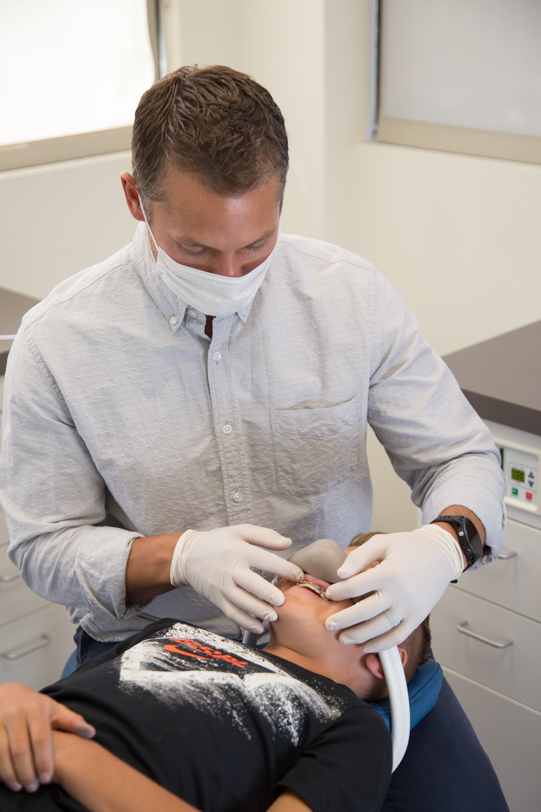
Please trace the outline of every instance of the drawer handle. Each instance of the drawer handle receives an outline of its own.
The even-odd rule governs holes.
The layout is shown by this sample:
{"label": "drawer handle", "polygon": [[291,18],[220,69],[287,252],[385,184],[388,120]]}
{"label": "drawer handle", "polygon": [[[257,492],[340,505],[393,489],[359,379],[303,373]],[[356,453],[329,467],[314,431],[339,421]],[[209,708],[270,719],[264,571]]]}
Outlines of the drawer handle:
{"label": "drawer handle", "polygon": [[494,647],[500,649],[506,648],[513,644],[513,640],[499,641],[494,641],[468,629],[468,621],[465,621],[457,626],[457,630],[461,633]]}
{"label": "drawer handle", "polygon": [[517,557],[517,552],[513,550],[505,553],[502,550],[502,553],[498,556],[498,560],[506,561],[511,559],[515,557]]}
{"label": "drawer handle", "polygon": [[21,578],[20,574],[18,572],[10,575],[0,575],[0,583],[10,583],[15,581]]}
{"label": "drawer handle", "polygon": [[21,646],[2,652],[1,657],[10,661],[14,661],[22,658],[32,653],[49,645],[52,641],[52,637],[46,634],[43,634],[36,638]]}

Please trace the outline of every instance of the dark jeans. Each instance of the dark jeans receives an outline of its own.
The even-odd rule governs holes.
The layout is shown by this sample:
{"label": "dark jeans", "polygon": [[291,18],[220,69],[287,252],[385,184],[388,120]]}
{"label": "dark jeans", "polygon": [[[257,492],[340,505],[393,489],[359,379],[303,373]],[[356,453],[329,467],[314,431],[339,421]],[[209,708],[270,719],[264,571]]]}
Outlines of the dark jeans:
{"label": "dark jeans", "polygon": [[[393,774],[382,812],[510,812],[495,773],[466,715],[445,679],[436,705],[411,732],[408,748],[402,762]],[[78,663],[106,652],[117,644],[97,642],[79,627],[74,638],[78,646],[77,657]]]}
{"label": "dark jeans", "polygon": [[77,664],[82,664],[86,659],[96,657],[103,654],[118,644],[115,642],[101,642],[96,640],[89,635],[79,625],[74,636],[74,640],[77,646],[76,656]]}

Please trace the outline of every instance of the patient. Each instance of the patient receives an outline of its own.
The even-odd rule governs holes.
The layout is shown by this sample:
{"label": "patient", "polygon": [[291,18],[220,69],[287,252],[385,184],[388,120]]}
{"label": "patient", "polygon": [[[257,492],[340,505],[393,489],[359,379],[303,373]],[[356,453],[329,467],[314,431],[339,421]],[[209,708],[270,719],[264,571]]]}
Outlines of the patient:
{"label": "patient", "polygon": [[[382,808],[391,773],[391,739],[383,720],[365,700],[378,700],[385,695],[384,674],[377,654],[365,654],[363,645],[346,646],[338,642],[338,633],[325,629],[326,617],[352,604],[349,600],[332,603],[316,592],[329,585],[306,574],[313,587],[279,581],[286,599],[270,629],[270,642],[263,652],[184,623],[160,620],[102,656],[85,662],[74,674],[37,694],[18,684],[0,685],[0,777],[10,786],[33,783],[36,773],[53,772],[49,738],[54,744],[54,783],[42,784],[35,793],[17,792],[0,785],[0,810],[7,812],[14,810],[116,812],[219,810],[290,812],[376,812]],[[407,677],[412,675],[430,643],[426,627],[418,628],[399,649]]]}

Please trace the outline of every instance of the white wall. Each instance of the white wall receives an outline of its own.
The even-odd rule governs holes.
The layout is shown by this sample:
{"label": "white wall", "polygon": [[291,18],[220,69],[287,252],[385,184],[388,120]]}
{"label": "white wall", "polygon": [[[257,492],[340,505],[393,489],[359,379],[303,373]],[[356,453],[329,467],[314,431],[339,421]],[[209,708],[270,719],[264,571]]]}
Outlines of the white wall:
{"label": "white wall", "polygon": [[130,169],[131,163],[129,151],[35,167],[0,172],[0,287],[38,298],[44,298],[53,287],[68,276],[102,260],[131,240],[135,229],[135,222],[127,210],[119,178],[121,171]]}
{"label": "white wall", "polygon": [[[356,147],[353,168],[356,189],[355,222],[349,247],[372,260],[394,285],[417,316],[426,339],[442,355],[541,319],[541,166],[367,142]],[[373,434],[369,436],[369,457],[374,487],[373,529],[390,531],[416,526],[417,514],[410,500],[408,487],[396,477],[386,455]]]}
{"label": "white wall", "polygon": [[[440,353],[446,353],[541,318],[541,274],[537,271],[541,254],[541,167],[374,143],[363,143],[371,99],[371,0],[197,0],[174,0],[179,6],[183,63],[224,63],[250,73],[267,86],[284,112],[291,140],[291,167],[284,210],[283,229],[337,242],[372,259],[390,279],[416,313],[426,337]],[[130,240],[134,228],[122,198],[118,174],[130,165],[128,154],[117,154],[0,174],[0,286],[41,298],[61,279],[101,259]],[[388,530],[415,526],[416,517],[406,486],[398,480],[374,437],[370,441],[370,461],[375,487],[374,527]]]}
{"label": "white wall", "polygon": [[370,258],[391,281],[416,314],[426,338],[440,354],[445,354],[537,320],[541,319],[541,166],[375,143],[357,145],[354,161],[357,193],[352,248]]}

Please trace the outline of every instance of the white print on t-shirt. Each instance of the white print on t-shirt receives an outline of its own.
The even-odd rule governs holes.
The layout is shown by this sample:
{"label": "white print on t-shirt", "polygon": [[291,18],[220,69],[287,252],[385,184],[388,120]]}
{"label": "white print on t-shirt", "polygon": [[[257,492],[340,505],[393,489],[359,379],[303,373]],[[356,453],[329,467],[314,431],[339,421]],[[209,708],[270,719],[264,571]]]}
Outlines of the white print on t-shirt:
{"label": "white print on t-shirt", "polygon": [[[120,686],[129,691],[133,688],[146,689],[172,708],[187,703],[203,712],[232,724],[251,739],[251,735],[243,720],[251,709],[263,716],[275,733],[286,735],[294,746],[299,743],[307,712],[323,723],[331,722],[341,714],[344,706],[339,697],[324,696],[303,682],[293,677],[258,652],[209,632],[179,623],[156,636],[160,638],[187,638],[224,651],[236,658],[264,668],[265,672],[239,674],[222,671],[194,670],[178,669],[178,657],[170,658],[156,650],[155,638],[150,638],[132,647],[120,657]],[[157,663],[161,667],[171,670],[155,670]]]}

